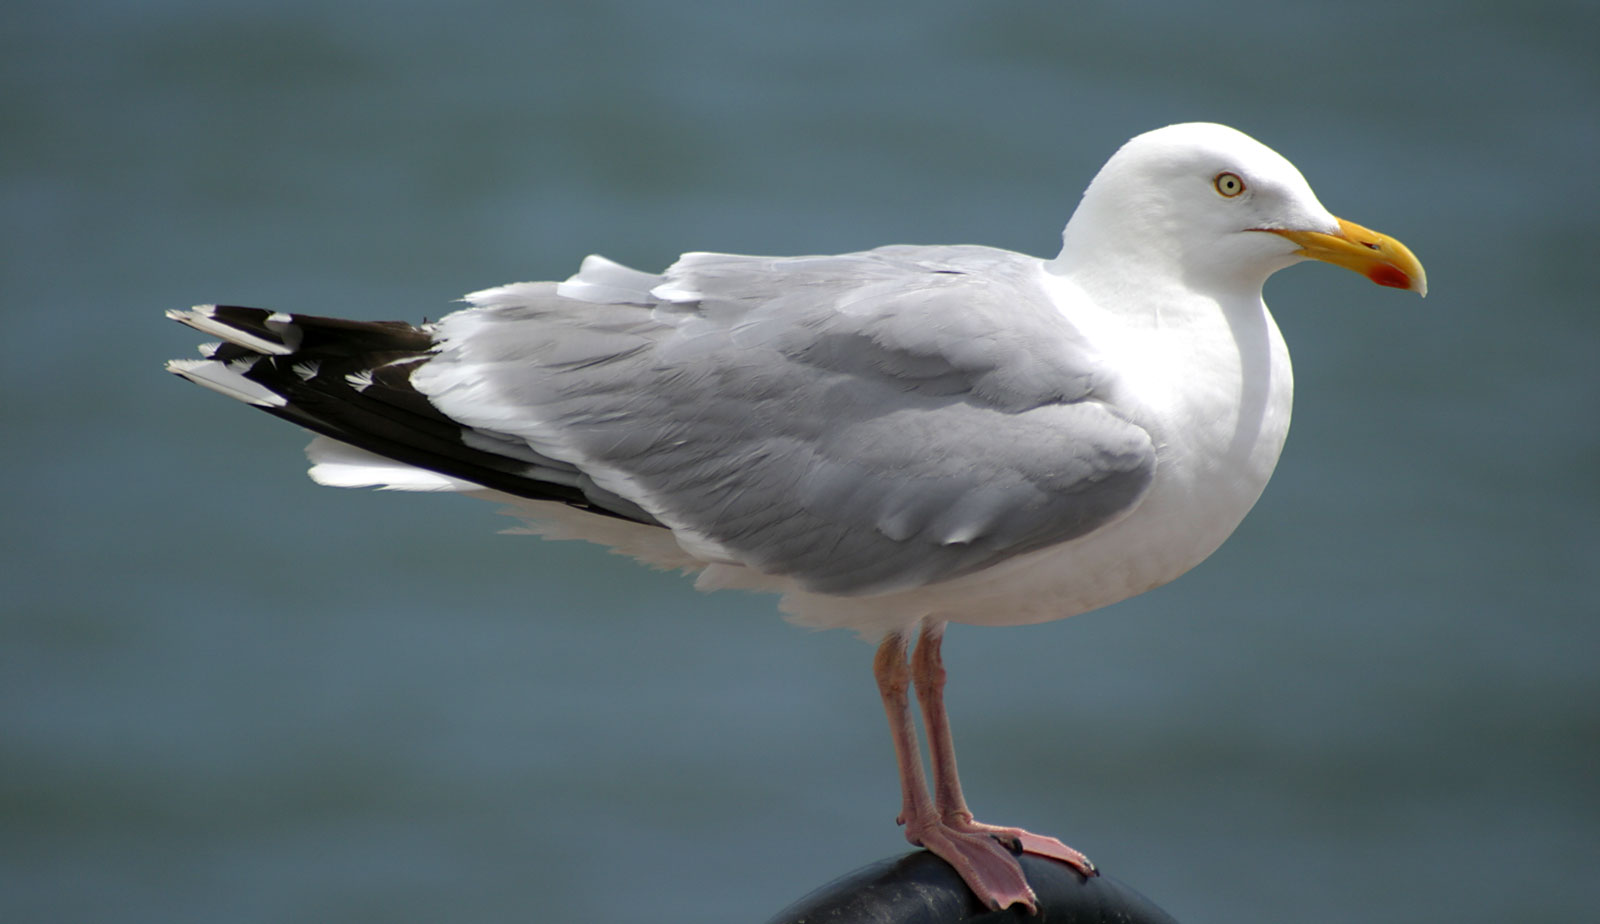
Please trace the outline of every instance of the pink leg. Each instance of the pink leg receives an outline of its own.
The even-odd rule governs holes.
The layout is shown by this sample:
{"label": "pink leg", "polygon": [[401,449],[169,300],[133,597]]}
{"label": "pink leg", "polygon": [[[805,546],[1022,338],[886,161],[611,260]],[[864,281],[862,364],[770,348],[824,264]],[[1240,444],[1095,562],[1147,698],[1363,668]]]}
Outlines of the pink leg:
{"label": "pink leg", "polygon": [[941,655],[943,624],[924,624],[913,657],[911,672],[928,736],[934,787],[935,809],[943,824],[952,830],[967,834],[985,834],[1019,845],[1023,851],[1056,859],[1071,865],[1086,876],[1098,875],[1095,867],[1082,853],[1051,837],[1034,834],[1023,829],[984,824],[975,821],[965,802],[958,776],[954,746],[943,697],[946,674]]}
{"label": "pink leg", "polygon": [[896,820],[898,824],[909,825],[912,821],[933,813],[925,782],[920,751],[909,707],[910,672],[906,657],[908,643],[904,636],[896,634],[888,636],[880,645],[874,658],[874,671],[891,730],[902,792],[902,809]]}
{"label": "pink leg", "polygon": [[897,821],[904,825],[907,841],[928,849],[951,864],[985,905],[998,910],[1019,903],[1032,912],[1037,912],[1037,898],[1026,882],[1016,858],[993,838],[988,831],[961,830],[948,824],[928,794],[909,702],[909,689],[912,672],[907,660],[908,639],[899,634],[888,636],[878,649],[874,661],[874,670],[892,733],[902,790],[902,807]]}

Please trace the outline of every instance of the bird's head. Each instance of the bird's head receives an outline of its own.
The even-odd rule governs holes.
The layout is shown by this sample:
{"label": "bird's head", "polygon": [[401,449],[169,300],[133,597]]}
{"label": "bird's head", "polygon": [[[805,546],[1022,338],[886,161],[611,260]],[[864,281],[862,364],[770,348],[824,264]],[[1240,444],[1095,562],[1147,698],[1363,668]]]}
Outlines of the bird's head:
{"label": "bird's head", "polygon": [[1113,251],[1132,263],[1131,271],[1167,273],[1198,289],[1215,284],[1257,290],[1272,272],[1305,259],[1316,259],[1356,271],[1378,284],[1426,293],[1426,275],[1418,259],[1398,240],[1334,216],[1324,208],[1300,172],[1281,155],[1237,130],[1212,123],[1186,123],[1147,132],[1129,141],[1110,159],[1090,185],[1064,234],[1064,250],[1055,264],[1063,268],[1103,260]]}

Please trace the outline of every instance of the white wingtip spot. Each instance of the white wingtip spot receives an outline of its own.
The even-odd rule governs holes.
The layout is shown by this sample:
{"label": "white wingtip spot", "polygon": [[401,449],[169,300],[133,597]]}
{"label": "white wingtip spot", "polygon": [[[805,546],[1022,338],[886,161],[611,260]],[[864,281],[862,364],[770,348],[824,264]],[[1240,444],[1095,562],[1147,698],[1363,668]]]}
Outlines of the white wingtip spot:
{"label": "white wingtip spot", "polygon": [[248,371],[253,362],[222,363],[210,360],[171,360],[166,365],[166,370],[197,384],[239,401],[262,407],[282,407],[288,404],[284,397],[245,377],[243,373]]}
{"label": "white wingtip spot", "polygon": [[271,341],[218,320],[214,315],[215,305],[201,305],[187,310],[169,310],[166,316],[192,328],[225,341],[263,354],[274,355],[285,355],[293,352],[293,348],[280,342]]}
{"label": "white wingtip spot", "polygon": [[216,306],[212,304],[195,305],[188,309],[170,309],[165,312],[166,318],[187,324],[190,318],[210,318]]}

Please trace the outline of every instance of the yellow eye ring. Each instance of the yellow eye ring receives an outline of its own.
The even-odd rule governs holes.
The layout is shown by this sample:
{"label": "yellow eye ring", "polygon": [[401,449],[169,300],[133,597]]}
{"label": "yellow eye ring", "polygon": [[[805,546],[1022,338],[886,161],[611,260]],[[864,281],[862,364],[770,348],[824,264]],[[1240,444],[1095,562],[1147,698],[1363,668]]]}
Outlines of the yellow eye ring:
{"label": "yellow eye ring", "polygon": [[1238,197],[1245,189],[1244,181],[1237,174],[1230,172],[1221,172],[1214,179],[1214,185],[1218,193],[1223,196],[1229,198]]}

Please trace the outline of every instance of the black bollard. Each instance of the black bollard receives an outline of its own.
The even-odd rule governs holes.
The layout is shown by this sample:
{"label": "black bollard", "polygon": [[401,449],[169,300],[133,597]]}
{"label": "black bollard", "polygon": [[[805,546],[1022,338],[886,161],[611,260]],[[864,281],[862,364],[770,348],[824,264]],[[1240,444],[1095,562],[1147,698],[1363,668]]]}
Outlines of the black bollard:
{"label": "black bollard", "polygon": [[1027,879],[1040,900],[1037,917],[1017,905],[997,912],[982,905],[951,866],[928,851],[921,850],[870,864],[812,892],[770,919],[768,924],[1007,924],[1176,924],[1176,920],[1129,887],[1108,876],[1085,877],[1062,862],[1026,854],[1019,855]]}

